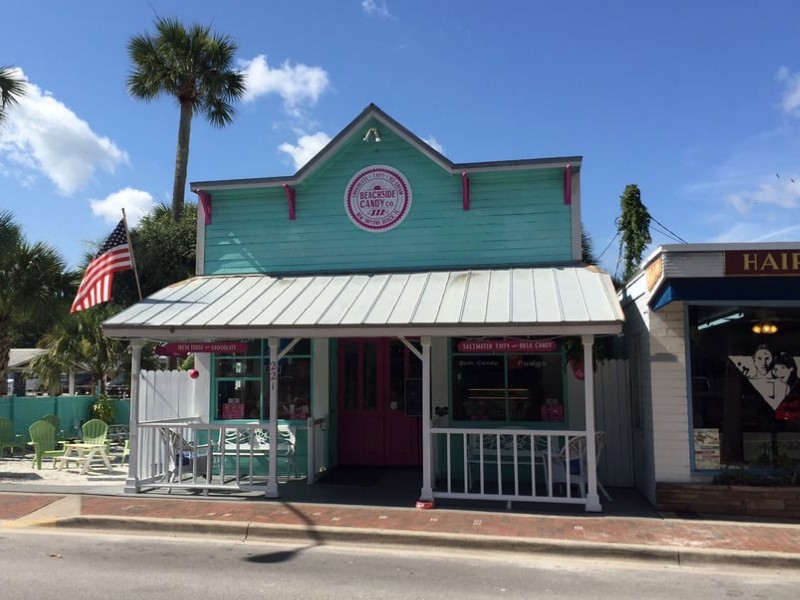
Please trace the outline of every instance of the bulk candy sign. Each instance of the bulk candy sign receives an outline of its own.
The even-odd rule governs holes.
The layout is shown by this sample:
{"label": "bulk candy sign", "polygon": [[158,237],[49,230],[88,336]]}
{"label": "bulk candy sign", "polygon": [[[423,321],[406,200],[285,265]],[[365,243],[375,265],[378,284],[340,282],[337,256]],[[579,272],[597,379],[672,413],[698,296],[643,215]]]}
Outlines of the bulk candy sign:
{"label": "bulk candy sign", "polygon": [[554,340],[465,340],[458,343],[457,347],[457,351],[463,353],[473,352],[488,353],[511,352],[557,352],[558,346]]}
{"label": "bulk candy sign", "polygon": [[397,227],[407,216],[412,203],[411,188],[408,181],[400,171],[384,165],[374,165],[361,170],[352,177],[345,189],[344,204],[347,215],[356,226],[365,231],[372,232],[384,232]]}

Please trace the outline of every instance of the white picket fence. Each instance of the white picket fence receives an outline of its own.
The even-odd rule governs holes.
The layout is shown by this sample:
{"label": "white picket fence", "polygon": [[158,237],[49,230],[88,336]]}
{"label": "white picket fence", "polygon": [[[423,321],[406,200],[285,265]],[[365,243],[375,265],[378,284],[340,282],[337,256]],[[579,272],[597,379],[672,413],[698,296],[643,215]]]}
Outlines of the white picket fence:
{"label": "white picket fence", "polygon": [[177,419],[200,415],[209,411],[207,406],[200,407],[195,396],[195,381],[189,377],[186,371],[141,371],[139,387],[139,421],[157,421]]}

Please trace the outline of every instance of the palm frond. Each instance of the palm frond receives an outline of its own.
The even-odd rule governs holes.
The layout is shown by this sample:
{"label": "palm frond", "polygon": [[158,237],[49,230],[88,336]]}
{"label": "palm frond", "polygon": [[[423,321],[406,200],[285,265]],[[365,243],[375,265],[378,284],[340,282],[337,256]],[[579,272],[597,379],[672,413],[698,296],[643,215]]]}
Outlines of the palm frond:
{"label": "palm frond", "polygon": [[0,123],[4,120],[6,116],[8,108],[18,103],[20,97],[25,96],[27,83],[21,75],[19,70],[8,66],[4,66],[0,68]]}

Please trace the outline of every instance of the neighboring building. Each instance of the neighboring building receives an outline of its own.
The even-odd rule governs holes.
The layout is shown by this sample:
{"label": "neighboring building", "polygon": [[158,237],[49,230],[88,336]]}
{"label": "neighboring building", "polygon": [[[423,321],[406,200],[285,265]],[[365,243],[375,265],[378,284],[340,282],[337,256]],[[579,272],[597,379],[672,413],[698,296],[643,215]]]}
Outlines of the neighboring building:
{"label": "neighboring building", "polygon": [[25,377],[32,360],[38,356],[46,353],[46,349],[36,348],[22,348],[20,349],[11,349],[8,370],[8,390],[11,395],[20,396],[29,396],[53,394],[87,395],[93,392],[93,388],[91,375],[87,373],[61,374],[61,387],[54,390],[46,390],[38,377]]}
{"label": "neighboring building", "polygon": [[[586,497],[559,498],[530,479],[551,476],[531,435],[555,453],[568,438],[586,434],[588,459],[596,456],[592,348],[596,336],[619,334],[623,318],[610,277],[602,270],[581,264],[580,157],[454,164],[372,104],[294,176],[191,183],[200,198],[197,277],[172,285],[105,322],[107,335],[134,339],[136,349],[146,338],[186,344],[178,350],[195,352],[198,376],[191,416],[219,427],[258,422],[305,426],[307,417],[327,419],[329,466],[408,466],[422,469],[421,499],[474,497],[475,472],[483,476],[489,452],[471,453],[474,432],[504,432],[502,440],[520,437],[518,451],[503,454],[501,471],[518,470],[527,456],[527,492],[494,490],[492,498],[582,502],[591,510],[600,510],[593,470],[589,468]],[[589,364],[568,361],[567,341]],[[274,475],[266,495],[278,495]],[[132,396],[136,396],[138,373],[134,372]]]}
{"label": "neighboring building", "polygon": [[25,377],[25,371],[28,367],[31,361],[37,356],[45,352],[45,350],[36,348],[11,348],[9,355],[9,361],[7,373],[7,391],[12,395],[23,396],[27,394],[34,394],[42,391],[38,379]]}
{"label": "neighboring building", "polygon": [[637,485],[650,501],[657,504],[657,483],[707,482],[727,466],[758,472],[770,472],[783,467],[800,467],[800,386],[797,375],[800,364],[800,244],[794,243],[666,245],[658,249],[644,264],[642,272],[619,294],[626,315],[625,336],[630,351]]}

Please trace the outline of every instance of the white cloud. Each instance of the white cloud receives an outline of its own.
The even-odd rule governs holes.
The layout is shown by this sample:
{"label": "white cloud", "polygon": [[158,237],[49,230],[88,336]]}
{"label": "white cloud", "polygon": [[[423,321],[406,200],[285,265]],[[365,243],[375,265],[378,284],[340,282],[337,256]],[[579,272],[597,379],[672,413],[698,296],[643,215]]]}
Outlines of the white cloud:
{"label": "white cloud", "polygon": [[289,143],[284,143],[279,146],[279,150],[289,155],[292,159],[294,163],[295,169],[299,169],[303,166],[332,140],[325,132],[318,132],[311,135],[300,135],[296,146]]}
{"label": "white cloud", "polygon": [[[702,162],[695,160],[690,168],[703,178],[681,188],[681,206],[669,207],[681,229],[680,235],[692,242],[750,243],[764,241],[800,241],[800,167],[796,159],[800,150],[800,128],[796,120],[782,119],[780,124],[721,147],[701,148],[698,155],[705,158]],[[800,116],[800,73],[794,74],[783,66],[776,76],[785,86],[780,105],[787,113]],[[684,214],[691,214],[693,218],[681,220]]]}
{"label": "white cloud", "polygon": [[749,189],[742,190],[727,195],[726,200],[741,214],[751,213],[753,209],[762,210],[766,207],[774,207],[791,210],[800,207],[800,177],[787,176],[781,177],[776,177],[775,182],[763,182],[753,186]]}
{"label": "white cloud", "polygon": [[365,14],[371,17],[376,17],[382,19],[390,19],[394,18],[388,9],[385,1],[381,0],[362,0],[361,5]]}
{"label": "white cloud", "polygon": [[800,222],[797,217],[800,206],[800,176],[778,175],[772,174],[773,181],[763,176],[761,181],[729,191],[723,195],[724,206],[733,209],[717,211],[708,215],[708,219],[702,219],[701,230],[707,231],[707,239],[697,240],[721,243],[751,243],[769,241],[788,241],[800,239]]}
{"label": "white cloud", "polygon": [[786,241],[797,240],[800,235],[800,222],[795,223],[788,226],[779,228],[777,223],[767,223],[755,221],[739,221],[733,223],[725,230],[706,241],[714,243],[754,243],[774,241]]}
{"label": "white cloud", "polygon": [[[113,173],[118,164],[129,162],[127,153],[117,147],[109,138],[100,136],[93,132],[87,122],[81,119],[65,105],[37,86],[27,81],[26,92],[10,115],[0,140],[0,154],[17,167],[16,171],[42,173],[53,182],[62,194],[71,195],[86,185],[92,178],[97,168]],[[24,73],[18,72],[24,79]]]}
{"label": "white cloud", "polygon": [[155,206],[155,202],[152,196],[147,192],[130,188],[125,188],[99,200],[95,199],[90,200],[91,209],[93,214],[102,218],[110,224],[117,224],[122,216],[122,209],[125,208],[128,225],[132,228],[136,226],[143,216],[150,212]]}
{"label": "white cloud", "polygon": [[266,56],[260,55],[249,61],[240,61],[246,80],[247,90],[243,101],[253,101],[262,95],[277,94],[284,100],[284,106],[288,112],[294,115],[298,114],[303,104],[315,104],[319,98],[329,87],[329,80],[327,72],[320,67],[314,67],[302,64],[292,65],[287,61],[278,68],[271,68],[267,62]]}
{"label": "white cloud", "polygon": [[430,136],[422,141],[426,143],[439,153],[444,154],[444,147],[437,141],[435,137]]}
{"label": "white cloud", "polygon": [[777,73],[777,79],[786,85],[781,102],[782,109],[789,114],[796,116],[800,116],[800,73],[792,73],[786,66],[781,66]]}

